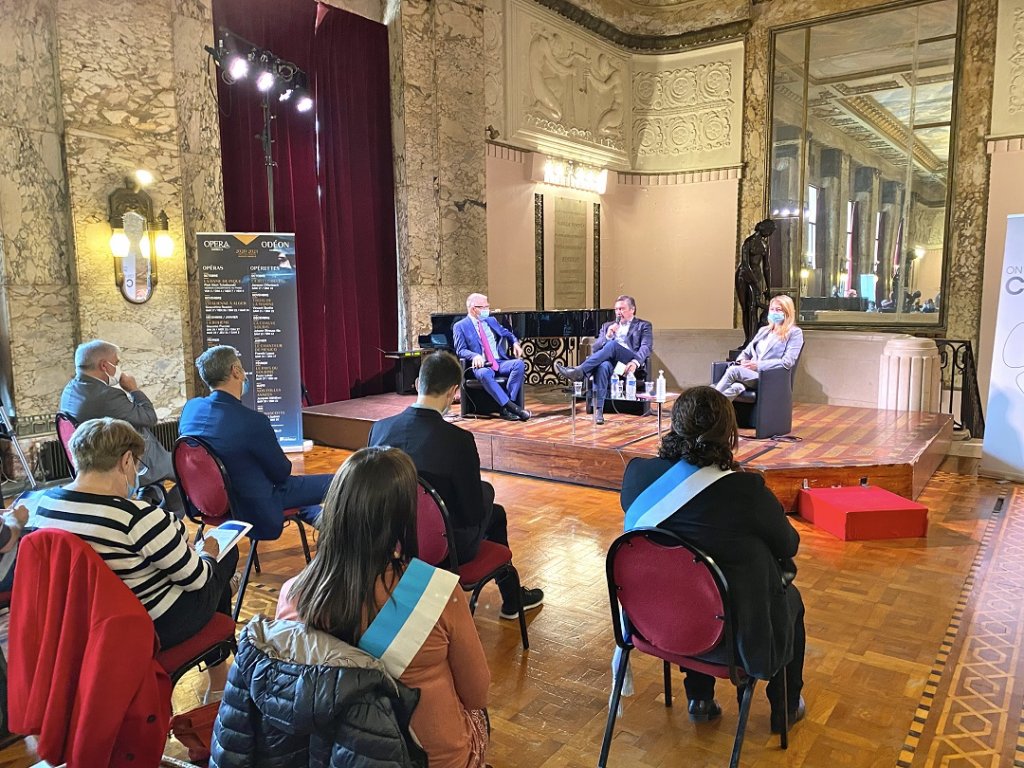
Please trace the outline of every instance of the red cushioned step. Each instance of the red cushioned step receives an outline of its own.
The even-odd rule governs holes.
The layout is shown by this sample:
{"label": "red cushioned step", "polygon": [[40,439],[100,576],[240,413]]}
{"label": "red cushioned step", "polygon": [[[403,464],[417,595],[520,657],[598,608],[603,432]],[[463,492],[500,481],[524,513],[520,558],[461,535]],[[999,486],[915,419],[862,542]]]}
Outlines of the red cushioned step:
{"label": "red cushioned step", "polygon": [[459,570],[460,583],[464,586],[476,584],[490,574],[502,566],[511,562],[512,554],[508,547],[490,541],[484,540],[480,544],[476,557],[471,562],[460,565]]}
{"label": "red cushioned step", "polygon": [[886,490],[869,486],[843,487],[799,490],[797,501],[797,512],[803,518],[843,540],[870,540],[913,537],[924,537],[927,533],[927,507]]}
{"label": "red cushioned step", "polygon": [[189,661],[203,654],[204,651],[211,649],[219,643],[233,637],[235,629],[235,622],[230,616],[217,612],[213,617],[203,628],[199,633],[189,640],[162,651],[157,656],[157,662],[169,673],[173,673]]}

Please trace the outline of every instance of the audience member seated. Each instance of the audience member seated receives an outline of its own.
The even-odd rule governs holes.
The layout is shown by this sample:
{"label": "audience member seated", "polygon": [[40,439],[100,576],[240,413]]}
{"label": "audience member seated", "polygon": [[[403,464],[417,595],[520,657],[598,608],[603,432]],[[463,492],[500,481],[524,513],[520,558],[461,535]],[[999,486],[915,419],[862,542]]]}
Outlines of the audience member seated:
{"label": "audience member seated", "polygon": [[[31,524],[37,529],[62,529],[84,538],[141,601],[152,619],[162,648],[169,648],[190,639],[208,623],[216,610],[230,616],[231,580],[239,554],[234,548],[217,563],[219,551],[216,540],[207,538],[198,553],[189,545],[187,532],[182,522],[167,511],[132,497],[138,487],[145,442],[140,434],[126,421],[101,417],[81,423],[70,440],[70,450],[78,468],[77,477],[66,486],[47,491],[40,499]],[[226,664],[209,669],[210,685],[208,697],[216,697],[224,688]]]}
{"label": "audience member seated", "polygon": [[579,366],[570,369],[556,363],[555,368],[560,375],[572,381],[582,381],[588,376],[594,376],[593,402],[596,423],[603,424],[604,401],[609,395],[609,384],[616,365],[620,363],[624,366],[623,377],[645,367],[653,349],[653,328],[651,323],[635,317],[636,305],[632,296],[622,295],[617,298],[614,306],[616,321],[603,324],[593,345],[591,355]]}
{"label": "audience member seated", "polygon": [[[471,362],[473,373],[485,390],[499,404],[501,417],[507,420],[529,420],[531,413],[519,405],[519,398],[525,376],[525,366],[522,347],[513,333],[489,316],[490,309],[487,297],[477,292],[466,297],[467,316],[454,324],[453,331],[456,354],[460,359]],[[507,358],[498,339],[506,339],[510,345],[515,359]],[[495,376],[507,376],[507,390],[496,381]]]}
{"label": "audience member seated", "polygon": [[[461,366],[452,354],[438,351],[424,358],[417,383],[418,395],[415,403],[398,415],[376,422],[371,429],[369,441],[370,446],[392,446],[401,449],[410,456],[418,471],[437,491],[445,503],[451,518],[455,548],[460,564],[468,562],[476,556],[482,538],[508,547],[506,512],[502,506],[494,503],[494,487],[481,479],[479,454],[472,434],[446,421],[444,417],[459,389],[462,373]],[[505,619],[518,619],[518,601],[512,584],[506,580],[497,583],[503,600],[500,616]],[[538,608],[543,602],[543,590],[521,588],[523,610]]]}
{"label": "audience member seated", "polygon": [[920,311],[924,313],[934,313],[938,312],[938,307],[935,301],[931,297],[925,301],[925,302]]}
{"label": "audience member seated", "polygon": [[768,325],[759,329],[752,340],[740,354],[734,365],[729,366],[720,380],[715,384],[715,388],[731,400],[741,394],[747,389],[756,389],[760,371],[781,367],[791,371],[797,363],[804,343],[802,330],[795,324],[795,311],[792,299],[785,295],[777,295],[769,302]]}
{"label": "audience member seated", "polygon": [[253,525],[251,535],[258,540],[272,540],[280,537],[283,527],[285,509],[299,508],[303,520],[315,525],[323,498],[332,476],[328,474],[291,476],[292,464],[281,448],[269,418],[243,404],[241,398],[249,389],[248,375],[243,367],[237,350],[229,346],[214,346],[197,357],[196,366],[200,376],[212,392],[208,397],[191,399],[184,405],[179,424],[179,434],[204,439],[223,463],[231,483],[232,507],[241,518]]}
{"label": "audience member seated", "polygon": [[[60,410],[70,415],[78,423],[97,418],[107,417],[127,421],[140,433],[145,441],[145,451],[141,459],[146,468],[140,477],[142,487],[153,485],[165,480],[175,480],[170,452],[162,446],[151,430],[158,422],[158,416],[150,400],[138,386],[135,378],[120,368],[120,349],[116,345],[102,340],[92,340],[78,346],[75,353],[76,376],[65,386],[60,399]],[[163,506],[181,517],[185,514],[179,490],[175,487],[167,493]],[[159,503],[161,499],[151,498],[154,503]]]}
{"label": "audience member seated", "polygon": [[[301,757],[293,764],[327,764],[339,733],[370,733],[377,758],[395,747],[394,728],[382,720],[381,707],[355,707],[359,695],[382,696],[376,690],[390,683],[366,654],[382,662],[387,674],[401,683],[398,690],[419,689],[419,700],[411,717],[411,729],[428,756],[430,768],[482,768],[488,739],[485,714],[490,678],[485,656],[457,576],[416,560],[417,476],[412,460],[398,449],[384,447],[360,449],[344,463],[330,486],[323,509],[317,555],[305,570],[282,587],[276,621],[263,628],[260,648],[243,642],[215,728],[214,763],[218,767],[266,764],[272,757],[284,766],[288,756]],[[346,764],[370,765],[362,745],[346,738]],[[273,711],[287,714],[289,735],[286,740],[263,702],[267,691],[273,691]],[[291,741],[289,754],[279,745]],[[237,751],[244,738],[247,752]],[[395,759],[386,765],[405,765]]]}
{"label": "audience member seated", "polygon": [[[711,387],[687,389],[672,409],[671,431],[663,438],[658,458],[632,460],[626,468],[621,493],[626,531],[644,527],[657,527],[676,534],[704,551],[719,565],[726,579],[737,620],[737,654],[747,672],[763,679],[785,664],[789,724],[803,718],[805,709],[801,693],[805,643],[804,610],[800,594],[794,585],[785,586],[796,572],[793,562],[800,541],[781,505],[759,474],[741,472],[733,458],[738,436],[734,410],[727,399]],[[686,669],[685,685],[691,721],[700,722],[718,718],[722,712],[714,697],[715,677]],[[769,683],[766,691],[772,708],[771,723],[773,733],[782,730],[783,672],[779,672]],[[704,658],[718,664],[727,660],[713,649]]]}

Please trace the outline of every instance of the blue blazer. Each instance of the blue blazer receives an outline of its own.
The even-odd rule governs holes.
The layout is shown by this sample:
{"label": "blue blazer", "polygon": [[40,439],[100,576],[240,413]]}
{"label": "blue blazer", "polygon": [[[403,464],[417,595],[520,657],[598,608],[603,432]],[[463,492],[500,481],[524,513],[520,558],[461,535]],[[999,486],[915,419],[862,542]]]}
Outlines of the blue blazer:
{"label": "blue blazer", "polygon": [[[747,346],[739,356],[738,360],[756,360],[758,364],[758,370],[765,370],[782,367],[791,371],[797,363],[804,343],[802,330],[795,325],[791,327],[786,340],[782,340],[776,335],[771,333],[771,325],[761,327]],[[772,345],[758,358],[756,345],[770,335],[773,341]]]}
{"label": "blue blazer", "polygon": [[[484,354],[479,334],[473,319],[467,315],[452,326],[456,353],[460,359],[470,361],[475,356]],[[500,324],[492,316],[481,320],[493,331],[496,340],[506,339],[510,345],[517,343],[518,339],[512,332]],[[493,351],[497,360],[505,359],[510,356],[502,352],[500,348]]]}
{"label": "blue blazer", "polygon": [[202,438],[211,446],[226,468],[231,484],[233,509],[239,518],[254,525],[251,534],[258,539],[277,539],[283,527],[283,509],[275,494],[277,486],[285,482],[291,474],[292,465],[280,446],[268,416],[249,408],[230,394],[215,390],[208,397],[189,400],[181,411],[179,434]]}

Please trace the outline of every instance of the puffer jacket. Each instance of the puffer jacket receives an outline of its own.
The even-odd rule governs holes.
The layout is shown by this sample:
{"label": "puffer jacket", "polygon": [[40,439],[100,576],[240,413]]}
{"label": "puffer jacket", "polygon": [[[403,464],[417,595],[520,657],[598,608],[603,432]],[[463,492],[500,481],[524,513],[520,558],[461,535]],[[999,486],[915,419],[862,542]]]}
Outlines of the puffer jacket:
{"label": "puffer jacket", "polygon": [[242,632],[239,648],[215,722],[210,763],[211,768],[281,768],[297,766],[332,768],[426,768],[426,755],[410,736],[409,723],[420,694],[390,677],[380,661],[330,635],[291,621],[277,621],[256,615]]}

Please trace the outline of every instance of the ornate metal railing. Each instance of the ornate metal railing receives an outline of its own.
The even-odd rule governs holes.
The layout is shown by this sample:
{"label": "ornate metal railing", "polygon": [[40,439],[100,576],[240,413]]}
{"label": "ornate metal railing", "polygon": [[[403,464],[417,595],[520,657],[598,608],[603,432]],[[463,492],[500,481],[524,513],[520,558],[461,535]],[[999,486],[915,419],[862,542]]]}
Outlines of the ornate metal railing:
{"label": "ornate metal railing", "polygon": [[[942,406],[945,411],[954,415],[954,428],[968,430],[972,438],[983,438],[985,425],[977,376],[976,365],[971,340],[935,339],[939,351],[943,385]],[[956,413],[954,406],[956,392],[960,393],[959,421],[955,419]]]}

